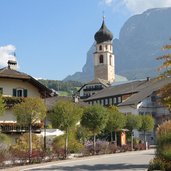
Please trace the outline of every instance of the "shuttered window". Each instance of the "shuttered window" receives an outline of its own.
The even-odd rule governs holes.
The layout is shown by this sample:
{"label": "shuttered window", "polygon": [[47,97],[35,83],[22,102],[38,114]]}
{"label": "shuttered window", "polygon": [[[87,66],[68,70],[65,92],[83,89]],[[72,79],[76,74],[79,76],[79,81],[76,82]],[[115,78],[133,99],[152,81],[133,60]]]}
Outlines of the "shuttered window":
{"label": "shuttered window", "polygon": [[24,97],[27,97],[27,89],[24,89]]}
{"label": "shuttered window", "polygon": [[4,94],[3,93],[3,88],[0,88],[0,95]]}
{"label": "shuttered window", "polygon": [[13,89],[13,96],[16,97],[16,89]]}
{"label": "shuttered window", "polygon": [[13,89],[13,96],[16,97],[27,97],[28,93],[27,89]]}

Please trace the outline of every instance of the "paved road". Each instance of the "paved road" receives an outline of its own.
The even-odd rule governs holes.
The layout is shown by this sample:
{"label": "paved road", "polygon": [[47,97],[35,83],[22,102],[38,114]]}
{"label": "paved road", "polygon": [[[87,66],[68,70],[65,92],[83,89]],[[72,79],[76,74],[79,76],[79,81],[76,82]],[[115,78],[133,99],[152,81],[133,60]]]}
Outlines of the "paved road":
{"label": "paved road", "polygon": [[154,150],[146,150],[148,151],[143,151],[131,152],[114,154],[108,155],[104,155],[92,157],[84,158],[73,160],[67,160],[54,163],[55,162],[51,163],[45,165],[45,166],[40,165],[36,167],[34,166],[28,169],[20,169],[20,171],[70,171],[117,171],[121,171],[119,170],[128,171],[146,171],[148,166],[149,161],[154,157]]}

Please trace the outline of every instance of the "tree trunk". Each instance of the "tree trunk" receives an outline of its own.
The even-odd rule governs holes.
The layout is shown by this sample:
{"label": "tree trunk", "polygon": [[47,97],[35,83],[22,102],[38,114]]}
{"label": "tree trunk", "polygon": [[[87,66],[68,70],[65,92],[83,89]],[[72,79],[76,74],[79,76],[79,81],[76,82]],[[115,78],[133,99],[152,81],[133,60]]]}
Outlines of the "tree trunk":
{"label": "tree trunk", "polygon": [[133,152],[133,131],[131,131],[131,149]]}
{"label": "tree trunk", "polygon": [[115,130],[115,144],[117,147],[117,132]]}
{"label": "tree trunk", "polygon": [[96,145],[96,136],[94,132],[93,139],[93,155],[95,155]]}
{"label": "tree trunk", "polygon": [[111,129],[111,144],[113,141],[113,131]]}
{"label": "tree trunk", "polygon": [[32,151],[32,126],[33,125],[29,124],[29,163],[31,163]]}
{"label": "tree trunk", "polygon": [[146,132],[144,130],[144,144],[146,141]]}
{"label": "tree trunk", "polygon": [[146,131],[144,131],[144,142],[145,148],[147,151],[148,146],[147,148],[146,136]]}
{"label": "tree trunk", "polygon": [[44,150],[46,153],[46,118],[45,116],[44,123]]}
{"label": "tree trunk", "polygon": [[66,132],[65,145],[65,158],[67,158],[68,152],[68,127],[66,128]]}

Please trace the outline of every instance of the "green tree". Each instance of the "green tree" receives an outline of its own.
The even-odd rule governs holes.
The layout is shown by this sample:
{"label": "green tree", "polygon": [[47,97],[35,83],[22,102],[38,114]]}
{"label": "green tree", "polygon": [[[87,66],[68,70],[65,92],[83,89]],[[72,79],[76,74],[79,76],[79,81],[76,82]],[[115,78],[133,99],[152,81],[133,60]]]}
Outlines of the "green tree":
{"label": "green tree", "polygon": [[106,128],[109,132],[110,130],[111,136],[111,143],[113,140],[113,130],[115,133],[115,140],[117,146],[117,131],[125,127],[126,122],[126,118],[124,114],[120,112],[119,112],[118,108],[114,106],[110,106],[108,109],[108,120],[106,126]]}
{"label": "green tree", "polygon": [[84,145],[86,141],[86,140],[90,138],[91,136],[92,138],[92,132],[88,129],[82,126],[83,125],[78,125],[76,131],[77,139],[78,137],[79,141],[83,143]]}
{"label": "green tree", "polygon": [[101,130],[105,128],[107,120],[107,112],[105,108],[99,105],[95,105],[93,106],[89,106],[84,110],[83,115],[81,119],[81,125],[86,128],[90,130],[93,134],[93,140],[94,154],[95,152],[96,136]]}
{"label": "green tree", "polygon": [[53,108],[50,115],[50,119],[52,123],[53,127],[57,128],[61,130],[65,131],[65,157],[67,157],[68,145],[68,141],[69,129],[76,126],[76,124],[80,121],[82,114],[83,111],[81,107],[77,106],[79,105],[70,101],[58,101]]}
{"label": "green tree", "polygon": [[130,114],[126,116],[126,127],[131,133],[131,148],[133,151],[133,130],[136,129],[138,130],[141,126],[142,124],[141,116],[137,115]]}
{"label": "green tree", "polygon": [[152,131],[154,127],[154,120],[152,116],[150,115],[143,115],[141,116],[142,122],[142,124],[140,128],[140,131],[143,131],[144,137],[144,142],[146,142],[146,133]]}
{"label": "green tree", "polygon": [[[167,54],[157,58],[157,60],[163,60],[163,61],[162,65],[158,68],[160,72],[161,70],[162,72],[162,73],[159,78],[164,78],[171,77],[171,53],[169,53],[170,51]],[[161,89],[162,98],[162,102],[171,112],[171,83],[165,86]],[[163,48],[163,50],[169,50],[171,49],[171,44],[167,44],[169,45],[165,45]]]}
{"label": "green tree", "polygon": [[9,159],[9,148],[11,141],[10,137],[8,135],[1,133],[0,134],[0,165],[4,162]]}
{"label": "green tree", "polygon": [[[72,130],[70,130],[68,137],[69,137],[69,141],[68,148],[71,153],[77,153],[82,151],[83,147],[84,147],[82,143],[77,139],[76,130],[74,127]],[[56,137],[53,139],[53,150],[57,153],[61,151],[61,149],[63,149],[65,145],[65,135],[61,135]]]}
{"label": "green tree", "polygon": [[3,113],[5,112],[5,104],[3,99],[1,95],[0,97],[0,116],[4,114]]}
{"label": "green tree", "polygon": [[20,103],[15,105],[13,111],[14,109],[14,114],[16,115],[17,121],[19,124],[28,126],[29,128],[29,161],[30,161],[32,153],[32,126],[37,123],[43,121],[46,115],[46,107],[42,99],[38,98],[33,98],[29,97],[22,100],[24,101]]}

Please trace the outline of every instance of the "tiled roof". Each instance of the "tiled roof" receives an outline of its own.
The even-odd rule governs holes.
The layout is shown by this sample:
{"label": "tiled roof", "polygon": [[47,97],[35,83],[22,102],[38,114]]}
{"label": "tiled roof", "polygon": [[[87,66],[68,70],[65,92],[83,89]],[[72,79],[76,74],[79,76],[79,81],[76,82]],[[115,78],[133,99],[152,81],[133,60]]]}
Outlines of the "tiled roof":
{"label": "tiled roof", "polygon": [[[68,101],[74,101],[73,98],[74,97],[69,96],[71,97],[67,96],[53,96],[55,97],[50,97],[45,99],[45,102],[47,106],[48,110],[52,109],[52,108],[55,104],[57,101],[65,100]],[[78,105],[83,106],[87,106],[88,104],[84,102],[79,100],[78,103]]]}
{"label": "tiled roof", "polygon": [[103,79],[98,78],[96,79],[95,79],[83,85],[78,91],[79,93],[82,89],[82,88],[86,86],[87,85],[100,84],[104,85],[105,87],[109,87],[109,82],[107,80],[103,80]]}
{"label": "tiled roof", "polygon": [[16,70],[11,69],[7,67],[0,69],[0,78],[14,78],[25,79],[29,79],[30,77],[30,76],[24,73],[20,72]]}
{"label": "tiled roof", "polygon": [[85,100],[85,101],[89,101],[109,97],[117,96],[121,95],[132,94],[132,95],[120,104],[118,106],[130,105],[137,104],[149,96],[154,92],[160,89],[171,82],[171,77],[162,79],[141,80],[135,81],[131,81],[124,83],[118,84],[113,84],[113,86],[106,88],[102,90],[101,91]]}
{"label": "tiled roof", "polygon": [[96,84],[100,83],[107,87],[109,86],[109,82],[107,80],[103,80],[103,79],[98,78],[96,79],[95,79],[89,82],[88,84]]}
{"label": "tiled roof", "polygon": [[154,92],[159,90],[166,85],[170,83],[171,83],[171,77],[169,78],[165,78],[160,80],[156,79],[153,79],[145,83],[138,87],[136,88],[137,92],[138,93],[134,94],[117,106],[135,105],[134,104],[136,105],[143,100],[149,96]]}
{"label": "tiled roof", "polygon": [[102,90],[96,94],[92,96],[87,99],[86,100],[86,101],[98,99],[102,98],[115,96],[117,95],[128,94],[137,92],[136,88],[145,82],[147,81],[131,81],[133,82],[128,82],[120,84],[117,84],[109,87]]}
{"label": "tiled roof", "polygon": [[[40,92],[43,95],[41,96],[51,96],[52,91],[48,88],[35,79],[29,75],[26,74],[22,72],[20,72],[16,70],[10,69],[9,67],[5,67],[5,68],[0,69],[0,78],[13,79],[25,80],[29,82],[31,84],[38,88]],[[45,94],[46,91],[46,95]]]}

